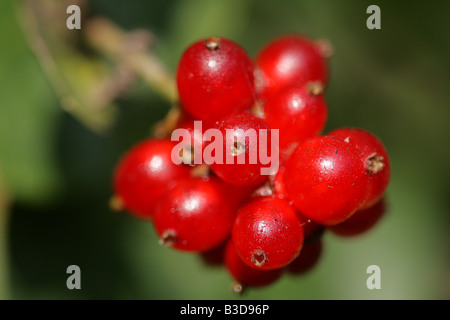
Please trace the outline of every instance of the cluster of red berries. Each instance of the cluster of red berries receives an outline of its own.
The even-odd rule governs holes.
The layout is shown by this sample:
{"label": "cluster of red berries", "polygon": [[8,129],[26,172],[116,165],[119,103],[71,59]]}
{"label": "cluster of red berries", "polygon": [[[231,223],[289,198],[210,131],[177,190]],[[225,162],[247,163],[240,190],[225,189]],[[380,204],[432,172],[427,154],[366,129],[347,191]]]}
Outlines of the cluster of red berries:
{"label": "cluster of red berries", "polygon": [[[310,257],[316,258],[321,245],[317,238],[327,228],[342,234],[351,233],[344,226],[356,217],[359,225],[383,209],[382,198],[390,178],[390,165],[386,149],[376,136],[362,129],[344,128],[321,135],[327,120],[327,105],[323,94],[328,78],[327,58],[324,46],[303,36],[289,35],[270,42],[253,61],[243,48],[228,39],[213,37],[196,42],[185,51],[180,60],[176,77],[182,114],[176,127],[190,133],[189,138],[182,145],[168,138],[149,139],[132,148],[118,164],[114,177],[114,186],[116,197],[125,209],[139,217],[149,219],[153,224],[162,244],[179,250],[202,253],[205,257],[217,251],[231,274],[241,285],[252,286],[266,285],[276,280],[284,270],[298,271],[304,269]],[[219,161],[200,165],[193,160],[208,152]],[[275,155],[278,169],[263,175],[262,170]],[[223,135],[224,140],[208,134],[208,130],[213,128]],[[245,134],[250,128],[259,133],[255,135]],[[201,127],[195,126],[196,121],[201,121]],[[217,152],[219,146],[224,152]]]}

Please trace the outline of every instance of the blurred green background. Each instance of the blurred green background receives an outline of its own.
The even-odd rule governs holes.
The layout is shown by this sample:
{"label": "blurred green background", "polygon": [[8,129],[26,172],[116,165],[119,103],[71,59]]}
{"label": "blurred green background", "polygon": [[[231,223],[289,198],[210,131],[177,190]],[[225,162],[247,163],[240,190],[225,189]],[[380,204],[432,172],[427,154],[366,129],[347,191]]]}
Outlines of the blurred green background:
{"label": "blurred green background", "polygon": [[[111,174],[120,156],[131,146],[149,135],[155,122],[163,118],[171,105],[140,79],[103,111],[94,110],[100,120],[90,119],[90,114],[64,111],[58,94],[38,58],[28,45],[30,37],[21,1],[0,1],[0,264],[0,297],[15,299],[450,299],[450,293],[450,151],[448,143],[450,136],[450,41],[450,3],[442,1],[416,2],[330,0],[284,1],[253,0],[129,1],[112,0],[66,1],[67,5],[80,3],[83,13],[82,30],[65,29],[66,7],[56,13],[62,20],[46,20],[47,25],[72,38],[87,57],[98,58],[85,44],[77,42],[90,16],[106,17],[126,30],[141,28],[151,31],[155,37],[152,50],[173,74],[182,51],[192,42],[202,37],[216,35],[227,37],[239,43],[253,56],[269,41],[282,34],[296,32],[315,38],[328,38],[336,51],[330,62],[331,76],[326,94],[329,107],[329,120],[325,131],[344,126],[357,126],[375,133],[386,145],[392,161],[392,180],[387,192],[389,210],[378,224],[367,233],[354,238],[342,238],[330,232],[324,234],[324,250],[318,265],[307,274],[299,276],[286,275],[270,287],[249,291],[240,298],[229,291],[231,279],[223,267],[207,267],[196,255],[178,252],[159,246],[152,226],[124,214],[113,214],[107,206],[111,191]],[[80,86],[95,82],[89,74],[89,65],[79,62],[56,43],[53,47],[58,65],[71,66],[67,74],[75,76]],[[381,30],[368,30],[366,7],[375,3],[381,7]],[[381,267],[381,290],[368,290],[366,268],[373,263]],[[66,268],[73,263],[81,268],[81,290],[68,290]],[[50,0],[26,1],[39,6],[49,5]],[[85,89],[71,88],[81,96]]]}

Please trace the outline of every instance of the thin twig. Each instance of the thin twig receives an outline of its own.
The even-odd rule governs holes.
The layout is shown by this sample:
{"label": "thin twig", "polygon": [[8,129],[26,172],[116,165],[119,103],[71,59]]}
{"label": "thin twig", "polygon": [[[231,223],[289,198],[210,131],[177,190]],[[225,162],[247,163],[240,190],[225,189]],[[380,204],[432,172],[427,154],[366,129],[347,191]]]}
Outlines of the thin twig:
{"label": "thin twig", "polygon": [[40,31],[39,23],[36,18],[36,14],[33,9],[34,3],[29,1],[24,3],[18,10],[19,16],[18,20],[21,24],[26,39],[30,47],[36,55],[49,80],[50,83],[55,91],[62,99],[68,95],[69,90],[65,81],[58,68],[53,55],[50,50]]}
{"label": "thin twig", "polygon": [[144,80],[157,92],[166,99],[173,104],[177,101],[177,93],[174,80],[172,76],[161,62],[149,49],[150,44],[153,38],[152,34],[145,30],[138,30],[127,33],[108,20],[103,18],[96,18],[88,22],[85,29],[85,35],[91,46],[104,55],[117,62],[118,61],[124,63]]}
{"label": "thin twig", "polygon": [[[114,122],[116,113],[115,107],[112,103],[113,99],[124,91],[131,80],[124,72],[118,73],[119,76],[125,75],[124,80],[115,74],[108,75],[106,66],[101,65],[99,61],[92,59],[80,52],[76,46],[76,31],[65,30],[64,17],[61,13],[65,2],[53,1],[38,4],[33,0],[26,0],[17,5],[18,20],[22,28],[26,41],[38,60],[44,73],[59,99],[62,108],[77,118],[85,125],[94,131],[99,133],[107,131]],[[74,64],[79,64],[78,70],[85,70],[90,67],[89,72],[80,72],[74,71]],[[86,80],[93,85],[86,87]],[[79,1],[80,6],[86,1]]]}

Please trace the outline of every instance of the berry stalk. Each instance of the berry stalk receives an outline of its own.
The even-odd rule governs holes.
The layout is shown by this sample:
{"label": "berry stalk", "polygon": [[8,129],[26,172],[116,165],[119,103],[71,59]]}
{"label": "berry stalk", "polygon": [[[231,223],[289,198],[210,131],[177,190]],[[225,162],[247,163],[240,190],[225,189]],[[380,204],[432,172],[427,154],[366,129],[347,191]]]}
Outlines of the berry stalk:
{"label": "berry stalk", "polygon": [[172,103],[177,102],[177,93],[174,79],[162,63],[152,52],[148,50],[153,38],[152,34],[147,31],[139,30],[127,33],[111,22],[103,18],[97,18],[90,21],[86,28],[86,36],[91,45],[99,52],[115,61],[119,61],[125,63],[129,68],[143,79],[151,87],[163,97]]}
{"label": "berry stalk", "polygon": [[130,70],[141,78],[157,93],[172,104],[172,108],[164,119],[157,123],[153,129],[153,135],[157,137],[165,137],[174,129],[180,115],[179,107],[177,103],[178,99],[178,94],[174,77],[166,68],[159,58],[149,50],[154,37],[150,32],[143,30],[136,30],[128,33],[110,21],[104,18],[97,18],[89,21],[86,28],[85,35],[88,41],[94,49],[103,55],[114,61],[117,65],[121,65]]}

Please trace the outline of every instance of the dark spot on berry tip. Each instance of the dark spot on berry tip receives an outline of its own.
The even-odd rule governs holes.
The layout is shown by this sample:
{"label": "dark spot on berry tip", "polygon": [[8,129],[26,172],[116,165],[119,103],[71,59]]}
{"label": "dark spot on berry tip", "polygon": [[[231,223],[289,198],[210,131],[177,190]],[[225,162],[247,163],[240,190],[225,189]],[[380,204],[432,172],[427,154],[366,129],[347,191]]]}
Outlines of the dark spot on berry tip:
{"label": "dark spot on berry tip", "polygon": [[207,49],[211,51],[215,51],[219,49],[220,49],[221,43],[220,38],[218,37],[212,37],[210,38],[205,40],[205,45]]}
{"label": "dark spot on berry tip", "polygon": [[384,157],[380,156],[376,156],[378,155],[375,153],[374,153],[370,155],[369,156],[366,160],[366,170],[371,174],[375,174],[382,170],[385,166],[384,161]]}
{"label": "dark spot on berry tip", "polygon": [[267,257],[265,252],[261,250],[255,250],[251,258],[251,263],[258,267],[264,265],[267,261]]}
{"label": "dark spot on berry tip", "polygon": [[172,246],[178,241],[176,232],[172,230],[166,230],[161,236],[158,242],[159,242],[160,245],[163,245],[167,247],[171,247]]}
{"label": "dark spot on berry tip", "polygon": [[336,156],[338,154],[338,150],[336,150],[335,152]]}

